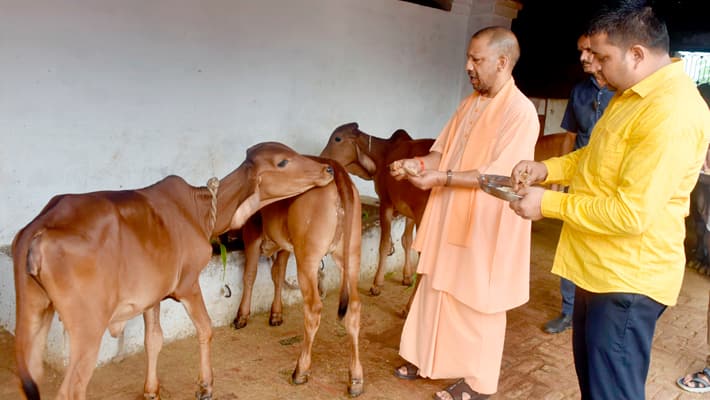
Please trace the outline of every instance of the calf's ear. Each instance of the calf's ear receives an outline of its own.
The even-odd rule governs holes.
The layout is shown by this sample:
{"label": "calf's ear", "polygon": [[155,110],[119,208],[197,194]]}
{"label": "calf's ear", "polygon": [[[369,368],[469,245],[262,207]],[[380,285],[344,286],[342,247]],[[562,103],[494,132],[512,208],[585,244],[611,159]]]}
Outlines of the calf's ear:
{"label": "calf's ear", "polygon": [[238,207],[233,216],[231,220],[230,227],[233,230],[240,229],[252,215],[258,211],[260,207],[260,196],[258,188],[257,190],[241,203]]}
{"label": "calf's ear", "polygon": [[366,154],[360,151],[359,146],[355,146],[357,155],[358,162],[366,172],[372,176],[376,173],[376,165],[373,159]]}
{"label": "calf's ear", "polygon": [[248,219],[260,209],[261,196],[260,194],[261,176],[257,175],[250,180],[250,185],[253,186],[253,192],[240,204],[238,206],[232,217],[230,224],[230,229],[235,230],[240,229],[246,223]]}

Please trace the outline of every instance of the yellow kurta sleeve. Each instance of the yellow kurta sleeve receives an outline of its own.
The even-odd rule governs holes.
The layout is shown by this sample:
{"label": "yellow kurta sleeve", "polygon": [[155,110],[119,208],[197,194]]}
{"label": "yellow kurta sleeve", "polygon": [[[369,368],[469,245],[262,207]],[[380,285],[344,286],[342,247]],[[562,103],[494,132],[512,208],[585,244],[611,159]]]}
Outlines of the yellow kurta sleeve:
{"label": "yellow kurta sleeve", "polygon": [[705,157],[710,135],[710,111],[679,62],[663,68],[631,88],[616,95],[595,127],[588,146],[566,156],[546,161],[549,181],[570,183],[569,193],[546,191],[542,200],[542,215],[564,221],[552,272],[571,280],[583,289],[593,292],[623,292],[644,294],[663,304],[670,305],[675,303],[682,282],[685,260],[683,243],[685,236],[685,218],[689,209],[689,194],[696,182]]}

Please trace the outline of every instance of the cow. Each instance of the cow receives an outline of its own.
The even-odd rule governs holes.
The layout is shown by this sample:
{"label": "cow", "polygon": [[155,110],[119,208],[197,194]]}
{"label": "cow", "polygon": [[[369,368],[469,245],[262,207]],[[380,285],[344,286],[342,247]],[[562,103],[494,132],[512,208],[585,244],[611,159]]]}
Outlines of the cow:
{"label": "cow", "polygon": [[341,270],[341,280],[338,313],[351,340],[348,391],[352,397],[362,393],[364,388],[363,371],[359,356],[358,343],[361,306],[358,289],[361,249],[361,205],[358,191],[344,168],[335,161],[313,156],[312,160],[331,165],[335,178],[330,184],[309,190],[299,195],[273,203],[263,208],[241,228],[245,249],[245,262],[242,297],[233,325],[237,329],[245,327],[250,313],[251,299],[260,253],[269,257],[275,254],[272,270],[274,294],[269,321],[270,325],[277,326],[283,322],[282,311],[281,284],[284,280],[287,261],[292,252],[295,256],[297,267],[297,277],[303,300],[305,336],[302,351],[291,377],[294,384],[306,384],[310,371],[312,347],[320,322],[322,303],[319,291],[319,268],[322,259],[329,253]]}
{"label": "cow", "polygon": [[702,274],[710,275],[710,232],[707,227],[710,226],[710,175],[705,171],[701,171],[697,182],[690,195],[689,221],[694,229],[694,235],[687,235],[686,246],[688,249],[686,267],[696,269]]}
{"label": "cow", "polygon": [[[542,161],[549,158],[561,156],[573,151],[575,142],[576,134],[571,132],[559,132],[540,136],[535,146],[534,155],[534,161]],[[558,191],[563,190],[563,187],[557,184],[549,185],[550,189]]]}
{"label": "cow", "polygon": [[210,179],[207,187],[193,187],[174,174],[143,189],[56,195],[37,216],[14,237],[12,248],[16,297],[16,360],[21,389],[28,400],[40,399],[37,381],[42,375],[42,356],[53,314],[58,313],[69,339],[69,361],[56,399],[85,399],[87,387],[94,370],[103,333],[107,328],[114,338],[121,333],[127,321],[142,313],[145,323],[145,349],[147,356],[144,396],[149,399],[159,399],[159,384],[156,367],[163,339],[159,318],[160,302],[168,298],[181,302],[195,326],[199,343],[200,363],[198,399],[212,399],[213,379],[210,360],[211,322],[205,306],[198,280],[200,273],[210,260],[212,251],[210,240],[226,230],[240,228],[250,216],[263,206],[332,182],[333,171],[330,165],[302,156],[282,143],[265,142],[250,147],[242,164],[222,180]]}
{"label": "cow", "polygon": [[337,161],[345,167],[348,172],[366,180],[372,180],[380,202],[379,213],[381,233],[380,237],[378,265],[370,293],[375,296],[380,294],[384,281],[386,256],[394,253],[391,237],[391,225],[395,210],[407,218],[401,241],[405,256],[402,285],[411,285],[415,270],[411,262],[410,253],[414,228],[421,222],[430,191],[417,188],[407,180],[398,181],[390,175],[388,165],[396,160],[426,155],[433,144],[435,139],[413,139],[405,130],[397,129],[388,140],[369,135],[361,131],[358,124],[353,122],[339,126],[332,133],[320,155]]}

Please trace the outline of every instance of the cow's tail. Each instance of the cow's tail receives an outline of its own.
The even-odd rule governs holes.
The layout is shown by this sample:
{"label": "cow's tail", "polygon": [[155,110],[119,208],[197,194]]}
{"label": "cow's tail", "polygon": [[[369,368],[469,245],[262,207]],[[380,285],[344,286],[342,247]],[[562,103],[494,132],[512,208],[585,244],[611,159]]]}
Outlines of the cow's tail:
{"label": "cow's tail", "polygon": [[12,245],[16,304],[15,355],[18,374],[22,391],[28,400],[40,400],[40,395],[35,379],[40,377],[42,373],[42,355],[51,320],[50,303],[47,294],[36,279],[40,269],[41,261],[39,246],[41,240],[42,232],[33,233],[27,228],[18,233]]}
{"label": "cow's tail", "polygon": [[348,174],[337,162],[331,161],[331,165],[333,165],[335,173],[334,177],[344,212],[345,217],[343,233],[343,260],[340,292],[338,310],[338,317],[341,321],[347,313],[350,300],[350,270],[354,267],[350,265],[350,254],[349,256],[352,234],[353,218],[361,218],[361,215],[355,215],[354,204],[356,194],[352,182]]}

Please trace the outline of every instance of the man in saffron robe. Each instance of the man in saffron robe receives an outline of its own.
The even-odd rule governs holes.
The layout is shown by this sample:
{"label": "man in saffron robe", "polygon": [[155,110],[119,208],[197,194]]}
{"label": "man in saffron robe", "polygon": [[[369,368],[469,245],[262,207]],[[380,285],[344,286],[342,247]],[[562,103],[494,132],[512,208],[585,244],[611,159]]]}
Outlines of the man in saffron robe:
{"label": "man in saffron robe", "polygon": [[529,297],[529,281],[531,222],[516,217],[505,201],[479,190],[480,174],[508,174],[520,157],[532,157],[539,132],[539,121],[534,104],[515,86],[512,71],[519,57],[519,46],[515,36],[508,28],[488,27],[474,34],[468,47],[466,67],[474,92],[464,99],[425,157],[399,160],[390,165],[391,174],[399,179],[407,179],[422,189],[432,189],[425,213],[413,247],[421,253],[418,265],[420,281],[401,335],[400,354],[408,362],[394,372],[402,379],[425,377],[436,379],[461,378],[455,384],[435,394],[435,399],[484,399],[497,391],[506,327],[506,311],[526,303]]}

